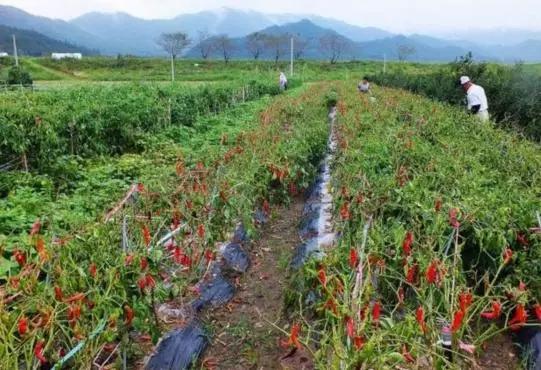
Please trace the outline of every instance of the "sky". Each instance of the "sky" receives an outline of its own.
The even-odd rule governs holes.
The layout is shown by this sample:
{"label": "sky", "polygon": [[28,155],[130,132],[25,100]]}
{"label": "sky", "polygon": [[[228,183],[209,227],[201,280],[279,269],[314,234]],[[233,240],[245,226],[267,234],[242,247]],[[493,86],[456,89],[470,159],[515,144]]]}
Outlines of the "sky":
{"label": "sky", "polygon": [[315,14],[343,20],[355,25],[380,27],[393,32],[427,32],[452,31],[456,29],[494,28],[516,28],[541,30],[541,0],[370,0],[227,0],[68,0],[0,0],[0,4],[14,6],[34,14],[68,20],[90,11],[114,12],[121,11],[143,18],[171,18],[179,14],[226,7],[241,9],[250,9],[270,13],[290,13]]}

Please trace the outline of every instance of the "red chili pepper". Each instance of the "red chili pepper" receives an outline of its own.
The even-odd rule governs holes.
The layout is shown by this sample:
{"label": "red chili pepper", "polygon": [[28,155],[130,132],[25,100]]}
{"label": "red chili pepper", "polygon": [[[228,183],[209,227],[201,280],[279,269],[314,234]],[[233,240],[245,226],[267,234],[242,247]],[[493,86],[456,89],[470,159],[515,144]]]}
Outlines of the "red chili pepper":
{"label": "red chili pepper", "polygon": [[411,253],[411,247],[413,243],[414,239],[414,236],[412,232],[408,231],[402,244],[402,248],[405,255],[405,256],[409,256]]}
{"label": "red chili pepper", "polygon": [[301,345],[299,341],[298,337],[300,333],[300,328],[301,330],[300,324],[296,323],[297,324],[292,325],[289,337],[287,341],[282,341],[282,346],[286,347],[291,347],[293,346],[297,348],[301,348]]}
{"label": "red chili pepper", "polygon": [[416,311],[416,320],[420,326],[422,332],[425,333],[427,332],[427,329],[424,314],[425,316],[424,310],[422,306],[419,306]]}
{"label": "red chili pepper", "polygon": [[45,250],[45,244],[43,240],[44,239],[38,238],[36,241],[36,245],[35,245],[37,253],[43,253]]}
{"label": "red chili pepper", "polygon": [[131,326],[134,316],[134,312],[132,308],[128,305],[125,305],[124,308],[125,320],[124,322],[126,326]]}
{"label": "red chili pepper", "polygon": [[538,321],[541,321],[541,305],[538,303],[534,305],[534,313]]}
{"label": "red chili pepper", "polygon": [[197,228],[197,234],[202,240],[205,236],[205,226],[203,224],[199,224]]}
{"label": "red chili pepper", "polygon": [[270,203],[266,199],[263,201],[262,208],[263,212],[268,216],[270,215],[271,211]]}
{"label": "red chili pepper", "polygon": [[147,274],[145,278],[146,283],[146,287],[152,288],[151,289],[155,287],[156,283],[152,275],[148,274]]}
{"label": "red chili pepper", "polygon": [[142,230],[142,231],[144,242],[147,247],[150,245],[151,241],[151,235],[149,229],[146,225],[143,225]]}
{"label": "red chili pepper", "polygon": [[38,238],[36,241],[36,246],[35,246],[41,261],[44,262],[47,260],[48,256],[47,257],[47,252],[45,248],[45,244],[43,240],[44,239]]}
{"label": "red chili pepper", "polygon": [[381,303],[378,301],[376,301],[373,306],[372,311],[372,318],[376,326],[378,326],[381,312]]}
{"label": "red chili pepper", "polygon": [[357,350],[361,350],[363,347],[365,343],[364,342],[364,338],[360,336],[355,336],[353,339],[353,343],[355,347]]}
{"label": "red chili pepper", "polygon": [[31,237],[38,234],[39,233],[41,228],[41,224],[40,219],[36,219],[36,220],[33,224],[30,231],[30,235]]}
{"label": "red chili pepper", "polygon": [[449,223],[453,228],[458,229],[460,226],[460,222],[458,222],[457,217],[458,211],[456,208],[452,208],[449,212]]}
{"label": "red chili pepper", "polygon": [[43,365],[46,364],[48,362],[44,355],[44,351],[45,341],[43,340],[41,340],[37,342],[34,349],[34,354],[36,358],[41,362],[39,363]]}
{"label": "red chili pepper", "polygon": [[62,301],[63,297],[63,293],[61,288],[58,286],[54,286],[55,299],[58,301]]}
{"label": "red chili pepper", "polygon": [[216,259],[216,256],[214,252],[210,250],[207,249],[205,252],[204,256],[206,261],[207,261],[207,264]]}
{"label": "red chili pepper", "polygon": [[519,244],[525,247],[529,245],[529,242],[527,236],[523,233],[517,233],[517,235],[516,239],[518,243]]}
{"label": "red chili pepper", "polygon": [[432,261],[426,271],[425,276],[426,279],[429,284],[435,284],[439,282],[438,261]]}
{"label": "red chili pepper", "polygon": [[356,268],[359,261],[359,259],[358,254],[355,248],[351,248],[350,250],[349,259],[349,264],[352,269],[354,269]]}
{"label": "red chili pepper", "polygon": [[127,266],[131,265],[134,259],[134,255],[133,254],[129,254],[125,256],[124,262],[125,266]]}
{"label": "red chili pepper", "polygon": [[440,211],[442,207],[442,202],[441,198],[437,198],[435,201],[435,203],[434,208],[436,212],[440,212]]}
{"label": "red chili pepper", "polygon": [[342,220],[346,221],[350,219],[351,215],[349,209],[349,204],[348,202],[344,202],[340,209],[340,213]]}
{"label": "red chili pepper", "polygon": [[493,303],[492,301],[492,310],[490,311],[486,311],[481,313],[481,317],[490,320],[495,320],[499,318],[501,314],[501,305],[498,301],[494,301]]}
{"label": "red chili pepper", "polygon": [[95,263],[92,263],[89,267],[89,272],[92,278],[95,278],[97,273],[97,267]]}
{"label": "red chili pepper", "polygon": [[337,306],[335,301],[334,298],[330,297],[326,302],[323,307],[326,309],[330,310],[333,314],[337,315]]}
{"label": "red chili pepper", "polygon": [[326,287],[327,279],[325,271],[323,268],[324,267],[321,267],[318,272],[318,279],[322,286],[325,287]]}
{"label": "red chili pepper", "polygon": [[508,322],[508,324],[512,330],[518,330],[526,322],[527,318],[527,313],[525,309],[523,304],[518,304],[515,310],[515,311],[513,318]]}
{"label": "red chili pepper", "polygon": [[454,333],[458,331],[461,328],[464,316],[465,316],[465,312],[461,310],[459,310],[454,314],[452,322],[451,331]]}
{"label": "red chili pepper", "polygon": [[352,318],[350,316],[346,316],[345,321],[346,329],[346,333],[348,337],[353,338],[354,336],[354,322]]}
{"label": "red chili pepper", "polygon": [[26,263],[26,255],[20,250],[15,250],[13,253],[14,256],[16,261],[19,265],[20,267],[24,267],[24,266]]}
{"label": "red chili pepper", "polygon": [[143,291],[145,290],[146,286],[146,279],[144,275],[137,280],[137,284],[140,290]]}
{"label": "red chili pepper", "polygon": [[140,270],[143,271],[147,269],[148,265],[148,261],[146,257],[142,257],[140,261]]}
{"label": "red chili pepper", "polygon": [[85,299],[86,303],[86,304],[89,310],[92,310],[95,306],[95,302],[91,300],[87,299],[86,300]]}
{"label": "red chili pepper", "polygon": [[65,300],[66,303],[72,303],[70,302],[80,301],[84,299],[85,298],[85,294],[83,293],[76,293]]}
{"label": "red chili pepper", "polygon": [[416,361],[408,350],[406,344],[403,344],[402,349],[402,355],[404,359],[407,363],[413,363]]}
{"label": "red chili pepper", "polygon": [[190,257],[184,254],[183,254],[181,258],[181,264],[186,267],[191,267],[192,265],[192,261]]}
{"label": "red chili pepper", "polygon": [[71,304],[68,308],[68,321],[69,323],[73,328],[80,317],[81,313],[81,306],[78,304]]}
{"label": "red chili pepper", "polygon": [[509,264],[507,263],[511,262],[513,255],[513,251],[508,247],[506,247],[503,253],[503,263],[505,264]]}
{"label": "red chili pepper", "polygon": [[18,321],[18,322],[17,326],[19,335],[22,336],[26,334],[28,330],[28,322],[27,318],[23,316]]}
{"label": "red chili pepper", "polygon": [[406,273],[406,279],[407,283],[412,284],[412,285],[415,284],[417,273],[418,265],[416,264],[409,268],[408,269]]}
{"label": "red chili pepper", "polygon": [[463,292],[459,294],[459,300],[460,310],[464,312],[467,312],[468,307],[470,306],[473,300],[473,297],[471,293],[467,292]]}
{"label": "red chili pepper", "polygon": [[292,182],[289,184],[289,188],[288,190],[290,195],[292,196],[296,196],[298,194],[298,190],[296,184]]}

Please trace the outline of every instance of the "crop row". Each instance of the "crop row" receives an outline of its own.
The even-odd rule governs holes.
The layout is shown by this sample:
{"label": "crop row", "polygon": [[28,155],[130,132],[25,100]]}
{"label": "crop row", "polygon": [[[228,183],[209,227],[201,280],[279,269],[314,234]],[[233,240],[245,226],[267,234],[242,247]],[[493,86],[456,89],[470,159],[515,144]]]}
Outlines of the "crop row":
{"label": "crop row", "polygon": [[[0,323],[0,355],[6,368],[28,367],[57,361],[78,343],[83,347],[67,365],[75,369],[89,365],[100,348],[109,343],[121,343],[133,355],[130,338],[160,337],[160,327],[153,310],[156,303],[168,299],[190,300],[194,293],[190,288],[199,279],[207,264],[216,257],[215,243],[224,240],[238,221],[243,222],[250,234],[254,235],[253,210],[260,207],[267,209],[269,202],[283,200],[291,193],[309,184],[326,143],[327,128],[322,119],[325,113],[320,86],[315,86],[292,100],[289,96],[279,97],[255,119],[259,121],[254,128],[232,137],[227,135],[204,142],[191,153],[176,158],[159,182],[138,185],[137,197],[108,222],[89,225],[78,233],[67,235],[52,235],[52,225],[42,225],[38,220],[28,232],[27,240],[9,248],[13,249],[12,258],[20,266],[10,274],[2,288],[2,319]],[[157,247],[157,240],[166,233],[179,227],[183,230],[167,248]]]}
{"label": "crop row", "polygon": [[337,131],[339,149],[332,169],[336,224],[340,237],[337,247],[328,251],[325,259],[308,263],[299,280],[305,291],[315,291],[317,299],[310,309],[303,307],[302,315],[313,314],[312,330],[300,330],[317,338],[316,359],[330,368],[357,368],[362,365],[385,369],[406,364],[430,368],[448,365],[459,367],[472,366],[473,357],[491,337],[505,330],[517,331],[528,326],[537,326],[541,318],[541,287],[540,283],[541,241],[536,213],[541,210],[540,192],[541,188],[541,153],[538,146],[475,120],[456,109],[408,93],[390,89],[375,89],[375,102],[341,82],[336,88],[339,97]]}
{"label": "crop row", "polygon": [[218,112],[240,102],[256,99],[263,95],[269,94],[273,95],[279,92],[276,84],[252,81],[244,85],[238,83],[207,86],[192,88],[180,85],[133,84],[117,86],[92,86],[40,92],[10,92],[1,95],[0,124],[1,137],[0,146],[0,166],[15,160],[20,163],[19,168],[26,168],[49,172],[63,156],[70,156],[90,157],[100,155],[112,155],[141,150],[141,140],[147,132],[155,132],[174,125],[182,125],[191,126],[199,116]]}

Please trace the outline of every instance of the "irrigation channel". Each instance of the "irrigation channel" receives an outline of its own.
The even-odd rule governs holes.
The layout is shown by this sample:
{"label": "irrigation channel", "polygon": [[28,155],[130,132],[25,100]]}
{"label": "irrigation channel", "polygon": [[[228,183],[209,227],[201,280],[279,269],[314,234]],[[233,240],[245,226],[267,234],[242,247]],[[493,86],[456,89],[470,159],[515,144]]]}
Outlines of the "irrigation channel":
{"label": "irrigation channel", "polygon": [[[174,323],[172,330],[165,334],[141,366],[147,370],[184,369],[198,362],[204,367],[221,369],[274,368],[309,369],[314,367],[309,355],[302,350],[289,351],[280,346],[280,340],[285,337],[283,327],[287,325],[284,308],[284,296],[288,281],[288,271],[300,268],[309,257],[319,258],[324,254],[324,250],[334,245],[336,237],[332,229],[332,196],[329,190],[331,164],[336,146],[333,127],[336,117],[336,108],[332,107],[329,114],[330,133],[326,153],[320,165],[317,178],[304,197],[295,197],[289,205],[276,208],[256,210],[253,218],[262,231],[258,240],[249,240],[242,224],[238,225],[230,240],[222,244],[219,250],[220,258],[212,262],[195,288],[198,297],[186,306],[179,302],[162,304],[156,309],[161,321]],[[159,244],[165,246],[174,237],[174,232],[162,238]],[[209,334],[208,326],[213,328]]]}

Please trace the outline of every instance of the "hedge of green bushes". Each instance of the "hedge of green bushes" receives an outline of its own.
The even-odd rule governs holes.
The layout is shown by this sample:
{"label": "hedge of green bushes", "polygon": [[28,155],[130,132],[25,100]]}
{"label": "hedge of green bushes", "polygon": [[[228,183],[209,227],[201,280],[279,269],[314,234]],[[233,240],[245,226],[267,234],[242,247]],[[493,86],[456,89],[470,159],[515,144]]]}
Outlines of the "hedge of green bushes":
{"label": "hedge of green bushes", "polygon": [[137,84],[83,87],[38,92],[26,91],[6,92],[0,96],[0,164],[5,163],[14,158],[24,157],[30,169],[43,169],[63,156],[72,155],[86,158],[98,155],[115,155],[139,150],[141,139],[145,133],[152,132],[174,125],[192,125],[199,116],[219,112],[240,102],[256,99],[263,95],[280,93],[277,84],[252,81],[246,84],[219,84],[190,88],[180,85]]}

